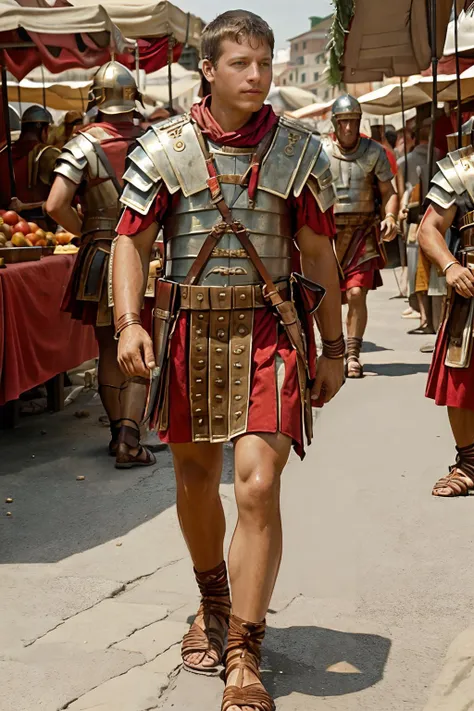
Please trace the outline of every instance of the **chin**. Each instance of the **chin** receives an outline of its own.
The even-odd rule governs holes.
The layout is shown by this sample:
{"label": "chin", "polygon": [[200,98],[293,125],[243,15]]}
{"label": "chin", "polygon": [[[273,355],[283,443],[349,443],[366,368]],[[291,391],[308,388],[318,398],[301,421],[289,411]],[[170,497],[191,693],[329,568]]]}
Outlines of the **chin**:
{"label": "chin", "polygon": [[239,107],[242,111],[247,111],[253,113],[259,111],[262,107],[264,103],[265,99],[263,94],[252,96],[253,95],[243,97],[238,103]]}

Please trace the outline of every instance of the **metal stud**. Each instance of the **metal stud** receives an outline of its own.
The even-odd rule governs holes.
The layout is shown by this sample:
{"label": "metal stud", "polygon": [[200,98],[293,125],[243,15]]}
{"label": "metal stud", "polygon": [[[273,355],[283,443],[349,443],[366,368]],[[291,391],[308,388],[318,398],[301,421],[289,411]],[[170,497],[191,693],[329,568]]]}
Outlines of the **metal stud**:
{"label": "metal stud", "polygon": [[205,419],[201,418],[198,421],[198,423],[201,427],[204,423],[204,420]]}
{"label": "metal stud", "polygon": [[233,352],[234,354],[239,355],[243,353],[243,347],[236,347]]}
{"label": "metal stud", "polygon": [[240,319],[238,320],[242,320],[245,319],[245,314],[241,313],[238,318]]}
{"label": "metal stud", "polygon": [[216,364],[215,367],[215,369],[219,371],[222,370],[222,365],[218,364]]}
{"label": "metal stud", "polygon": [[196,329],[196,334],[197,336],[201,336],[202,334],[202,330],[203,329],[200,328]]}
{"label": "metal stud", "polygon": [[224,419],[223,415],[215,415],[214,419],[217,420],[222,420]]}
{"label": "metal stud", "polygon": [[237,395],[233,397],[235,398],[234,399],[237,401],[243,400],[242,399],[242,395]]}
{"label": "metal stud", "polygon": [[244,301],[246,299],[246,295],[244,294],[240,294],[240,300]]}
{"label": "metal stud", "polygon": [[241,385],[241,381],[240,379],[236,379],[234,382],[235,385],[239,386]]}
{"label": "metal stud", "polygon": [[223,400],[223,396],[221,395],[215,395],[215,400],[219,402],[222,402]]}
{"label": "metal stud", "polygon": [[215,350],[216,353],[221,354],[223,351],[223,349],[219,347],[218,346]]}
{"label": "metal stud", "polygon": [[198,293],[197,296],[197,300],[200,302],[202,302],[204,298],[204,295],[202,293]]}
{"label": "metal stud", "polygon": [[218,338],[222,340],[223,339],[225,338],[225,331],[223,329],[219,329],[217,333]]}
{"label": "metal stud", "polygon": [[200,313],[198,315],[198,319],[201,320],[204,318],[204,314]]}
{"label": "metal stud", "polygon": [[216,378],[215,380],[215,384],[218,386],[222,386],[224,382],[222,378]]}
{"label": "metal stud", "polygon": [[202,397],[202,394],[201,393],[197,393],[195,396],[196,399],[198,399]]}
{"label": "metal stud", "polygon": [[225,299],[226,295],[226,293],[224,292],[220,292],[219,294],[219,298],[221,299]]}
{"label": "metal stud", "polygon": [[198,385],[199,384],[203,382],[203,379],[201,378],[197,378],[196,377],[195,381]]}
{"label": "metal stud", "polygon": [[205,363],[205,361],[201,359],[201,360],[198,361],[198,365],[204,365]]}
{"label": "metal stud", "polygon": [[238,333],[241,335],[245,335],[247,333],[247,329],[243,326],[241,326],[240,328],[239,326]]}
{"label": "metal stud", "polygon": [[223,321],[225,320],[225,317],[221,315],[221,316],[218,317],[218,321],[222,322]]}
{"label": "metal stud", "polygon": [[235,418],[237,419],[243,415],[242,411],[237,411],[235,414]]}
{"label": "metal stud", "polygon": [[234,362],[234,367],[238,369],[241,369],[242,368],[242,364],[240,362],[236,362],[235,364]]}
{"label": "metal stud", "polygon": [[202,409],[201,408],[197,408],[195,411],[195,414],[199,414],[202,413]]}
{"label": "metal stud", "polygon": [[199,352],[201,352],[203,350],[203,346],[199,345],[196,347],[196,351]]}

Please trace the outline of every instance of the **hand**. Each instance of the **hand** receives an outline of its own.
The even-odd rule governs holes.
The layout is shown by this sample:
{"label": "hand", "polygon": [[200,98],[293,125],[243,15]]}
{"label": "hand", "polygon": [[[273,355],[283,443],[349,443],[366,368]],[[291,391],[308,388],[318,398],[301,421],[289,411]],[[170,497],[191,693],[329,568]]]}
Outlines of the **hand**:
{"label": "hand", "polygon": [[383,241],[388,242],[392,241],[397,235],[398,228],[395,219],[391,216],[382,221],[380,226],[381,230],[381,236]]}
{"label": "hand", "polygon": [[399,222],[400,223],[402,223],[407,219],[408,213],[409,212],[407,207],[402,207],[399,212],[399,218],[398,216]]}
{"label": "hand", "polygon": [[335,396],[342,386],[344,382],[344,358],[332,359],[327,358],[324,356],[320,356],[317,361],[316,376],[315,382],[313,386],[311,396],[313,400],[323,399],[323,403],[327,403]]}
{"label": "hand", "polygon": [[446,271],[446,278],[447,284],[455,289],[458,294],[466,298],[470,298],[474,297],[474,275],[471,269],[464,267],[459,264],[454,264]]}
{"label": "hand", "polygon": [[151,339],[145,330],[139,324],[132,324],[122,331],[119,338],[118,349],[118,360],[119,366],[123,373],[130,377],[140,376],[146,378],[150,378],[150,370],[156,367],[152,343]]}
{"label": "hand", "polygon": [[25,204],[20,200],[16,197],[12,197],[10,202],[9,209],[14,211],[18,213],[19,212],[23,211],[25,208]]}

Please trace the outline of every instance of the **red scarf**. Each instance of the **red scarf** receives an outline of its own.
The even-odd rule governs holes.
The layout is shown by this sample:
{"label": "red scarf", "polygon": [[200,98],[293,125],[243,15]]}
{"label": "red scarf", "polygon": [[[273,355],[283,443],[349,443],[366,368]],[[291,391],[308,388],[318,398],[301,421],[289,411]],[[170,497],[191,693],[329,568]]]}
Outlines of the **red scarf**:
{"label": "red scarf", "polygon": [[225,133],[213,116],[211,112],[211,96],[207,95],[200,103],[192,105],[191,112],[191,116],[199,126],[203,134],[211,141],[231,147],[253,147],[259,144],[267,133],[273,128],[278,121],[278,118],[270,105],[263,105],[261,109],[253,114],[251,119],[240,130]]}

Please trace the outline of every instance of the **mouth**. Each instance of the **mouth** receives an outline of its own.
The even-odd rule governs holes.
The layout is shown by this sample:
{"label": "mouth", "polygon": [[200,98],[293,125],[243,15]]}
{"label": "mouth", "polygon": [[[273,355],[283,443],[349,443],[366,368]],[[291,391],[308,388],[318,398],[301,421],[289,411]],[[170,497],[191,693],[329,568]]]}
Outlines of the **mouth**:
{"label": "mouth", "polygon": [[260,90],[255,89],[253,90],[248,90],[243,92],[244,94],[249,95],[261,95],[263,92]]}

